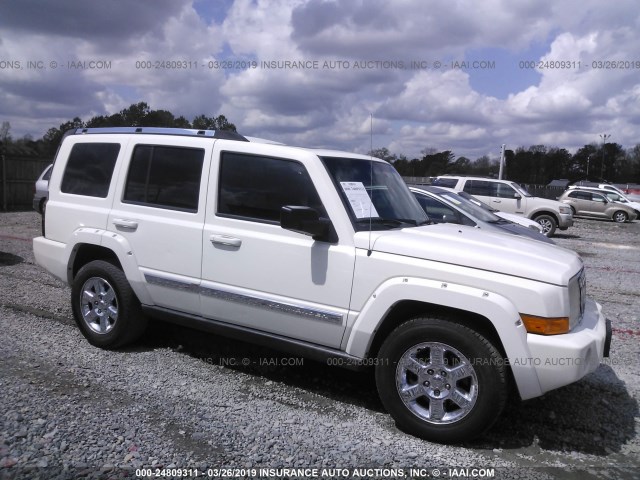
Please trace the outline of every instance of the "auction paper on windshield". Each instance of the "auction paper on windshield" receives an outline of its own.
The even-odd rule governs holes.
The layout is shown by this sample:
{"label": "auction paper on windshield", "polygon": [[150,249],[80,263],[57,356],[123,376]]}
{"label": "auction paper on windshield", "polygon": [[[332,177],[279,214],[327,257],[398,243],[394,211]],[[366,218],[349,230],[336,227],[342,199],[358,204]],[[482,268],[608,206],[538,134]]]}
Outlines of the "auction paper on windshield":
{"label": "auction paper on windshield", "polygon": [[339,182],[349,201],[356,218],[360,219],[362,218],[379,217],[378,213],[369,196],[363,183],[361,182]]}

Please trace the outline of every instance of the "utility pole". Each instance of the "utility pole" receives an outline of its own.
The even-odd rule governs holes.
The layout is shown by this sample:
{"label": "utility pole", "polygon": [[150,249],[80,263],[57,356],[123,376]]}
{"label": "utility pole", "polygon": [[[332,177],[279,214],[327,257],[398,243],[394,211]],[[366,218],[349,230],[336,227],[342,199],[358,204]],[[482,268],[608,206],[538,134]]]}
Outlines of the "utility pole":
{"label": "utility pole", "polygon": [[499,174],[498,179],[502,179],[503,178],[503,174],[505,159],[505,149],[506,145],[502,143],[501,149],[501,153],[499,170]]}
{"label": "utility pole", "polygon": [[601,137],[603,142],[602,150],[602,154],[601,175],[601,180],[605,181],[604,180],[604,170],[605,152],[605,148],[607,139],[611,137],[611,134],[600,134],[599,136]]}

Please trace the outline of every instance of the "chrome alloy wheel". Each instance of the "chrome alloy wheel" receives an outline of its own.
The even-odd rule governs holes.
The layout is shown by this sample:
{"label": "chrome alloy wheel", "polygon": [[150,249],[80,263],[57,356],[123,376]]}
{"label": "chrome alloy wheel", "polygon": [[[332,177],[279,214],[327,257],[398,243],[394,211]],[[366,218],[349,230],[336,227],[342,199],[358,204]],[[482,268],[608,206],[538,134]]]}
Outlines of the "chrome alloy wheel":
{"label": "chrome alloy wheel", "polygon": [[84,321],[91,330],[99,334],[105,334],[110,332],[114,327],[118,318],[118,301],[114,289],[105,279],[98,277],[91,277],[83,284],[80,295],[80,310]]}
{"label": "chrome alloy wheel", "polygon": [[421,419],[434,424],[449,424],[459,421],[472,411],[478,397],[478,381],[475,369],[470,361],[456,349],[446,344],[435,342],[429,342],[416,345],[404,353],[397,364],[396,373],[396,387],[403,403],[412,413]]}
{"label": "chrome alloy wheel", "polygon": [[542,233],[546,235],[553,227],[552,221],[546,218],[541,218],[538,222],[541,226],[543,231]]}
{"label": "chrome alloy wheel", "polygon": [[627,217],[626,213],[621,211],[616,211],[613,217],[613,218],[616,223],[624,223],[627,221]]}

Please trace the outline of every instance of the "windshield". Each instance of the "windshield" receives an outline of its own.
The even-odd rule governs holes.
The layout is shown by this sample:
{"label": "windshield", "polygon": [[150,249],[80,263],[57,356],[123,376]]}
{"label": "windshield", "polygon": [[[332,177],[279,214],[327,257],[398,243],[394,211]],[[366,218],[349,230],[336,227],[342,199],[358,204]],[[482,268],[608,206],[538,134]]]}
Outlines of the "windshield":
{"label": "windshield", "polygon": [[446,200],[447,202],[452,204],[467,213],[482,221],[492,223],[502,223],[502,219],[490,211],[486,210],[480,206],[465,198],[463,198],[456,193],[448,192],[437,192],[437,195]]}
{"label": "windshield", "polygon": [[427,224],[429,219],[398,173],[392,165],[378,161],[367,161],[362,159],[334,157],[321,157],[341,197],[356,230],[382,230]]}
{"label": "windshield", "polygon": [[526,188],[514,182],[509,182],[511,186],[523,196],[526,197],[531,197],[534,196],[530,194],[526,189]]}
{"label": "windshield", "polygon": [[628,202],[625,198],[618,194],[614,192],[607,191],[605,194],[610,200],[615,201],[621,203],[628,203]]}

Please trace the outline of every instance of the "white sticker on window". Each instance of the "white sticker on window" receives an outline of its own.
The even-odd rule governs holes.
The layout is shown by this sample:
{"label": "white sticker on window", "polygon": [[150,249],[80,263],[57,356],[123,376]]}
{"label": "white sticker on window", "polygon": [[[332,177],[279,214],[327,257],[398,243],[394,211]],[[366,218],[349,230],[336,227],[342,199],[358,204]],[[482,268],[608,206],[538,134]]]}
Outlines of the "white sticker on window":
{"label": "white sticker on window", "polygon": [[364,185],[362,182],[339,182],[349,201],[352,209],[357,219],[363,218],[379,217],[378,213],[373,205]]}

